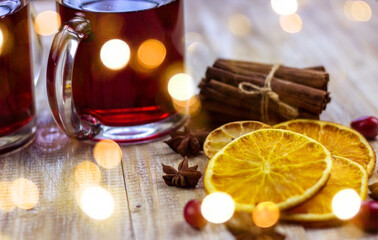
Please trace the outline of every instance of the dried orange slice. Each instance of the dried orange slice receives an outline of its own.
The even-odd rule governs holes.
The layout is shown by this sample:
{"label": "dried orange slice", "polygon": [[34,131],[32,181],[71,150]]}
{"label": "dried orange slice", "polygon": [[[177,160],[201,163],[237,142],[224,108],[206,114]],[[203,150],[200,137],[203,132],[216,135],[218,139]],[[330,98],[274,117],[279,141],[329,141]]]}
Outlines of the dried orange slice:
{"label": "dried orange slice", "polygon": [[264,128],[271,128],[271,126],[257,121],[238,121],[234,122],[228,123],[219,127],[211,132],[207,137],[205,141],[203,146],[204,152],[208,158],[212,157],[220,150],[226,145],[233,140],[247,133]]}
{"label": "dried orange slice", "polygon": [[373,149],[362,135],[356,131],[343,125],[325,121],[315,120],[298,119],[289,121],[275,125],[274,128],[285,129],[307,135],[307,136],[316,140],[322,144],[331,152],[333,156],[339,156],[347,158],[363,166],[369,175],[371,175],[374,169],[376,158],[375,153]]}
{"label": "dried orange slice", "polygon": [[291,131],[275,129],[261,129],[242,136],[231,142],[215,154],[210,160],[204,175],[204,187],[208,193],[219,191],[228,193],[232,196],[236,204],[236,210],[251,212],[256,205],[261,202],[270,201],[276,203],[281,210],[293,207],[305,201],[315,195],[322,186],[324,186],[330,174],[332,162],[331,154],[323,145],[308,137]]}
{"label": "dried orange slice", "polygon": [[336,218],[332,211],[331,203],[334,195],[341,190],[346,189],[353,189],[360,195],[361,199],[366,199],[367,192],[368,178],[366,170],[360,165],[346,158],[340,157],[335,157],[332,164],[331,175],[324,188],[312,198],[299,206],[281,214],[281,219],[292,221],[307,222],[314,222],[335,220]]}

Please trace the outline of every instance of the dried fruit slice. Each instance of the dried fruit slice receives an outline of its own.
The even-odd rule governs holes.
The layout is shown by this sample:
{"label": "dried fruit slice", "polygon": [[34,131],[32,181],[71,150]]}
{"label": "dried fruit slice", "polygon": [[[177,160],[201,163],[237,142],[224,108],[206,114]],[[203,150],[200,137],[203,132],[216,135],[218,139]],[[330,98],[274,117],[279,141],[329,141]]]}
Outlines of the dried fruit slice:
{"label": "dried fruit slice", "polygon": [[375,165],[376,157],[373,149],[362,135],[356,131],[343,125],[325,121],[315,120],[298,119],[289,121],[275,125],[274,128],[285,129],[304,134],[316,140],[322,144],[331,152],[333,156],[339,156],[347,158],[363,166],[369,175],[371,175]]}
{"label": "dried fruit slice", "polygon": [[247,133],[264,128],[271,128],[271,126],[257,121],[238,121],[234,122],[228,123],[219,127],[211,132],[207,137],[204,143],[203,149],[207,157],[210,158],[212,157],[220,150],[226,145],[233,140]]}
{"label": "dried fruit slice", "polygon": [[204,187],[208,193],[219,191],[225,192],[231,195],[235,201],[236,205],[236,210],[252,212],[253,208],[260,202],[270,201],[276,203],[281,210],[293,207],[305,201],[315,195],[320,188],[324,186],[330,174],[332,162],[331,154],[324,146],[312,139],[301,134],[285,130],[273,129],[262,129],[246,134],[236,139],[217,152],[214,157],[210,159],[204,175]]}
{"label": "dried fruit slice", "polygon": [[333,213],[331,203],[334,195],[341,190],[349,188],[355,190],[360,195],[361,199],[365,199],[367,194],[368,177],[365,169],[360,165],[346,158],[340,157],[335,157],[332,164],[331,175],[324,188],[317,194],[315,196],[299,206],[281,214],[281,219],[300,222],[315,222],[336,220],[336,217]]}

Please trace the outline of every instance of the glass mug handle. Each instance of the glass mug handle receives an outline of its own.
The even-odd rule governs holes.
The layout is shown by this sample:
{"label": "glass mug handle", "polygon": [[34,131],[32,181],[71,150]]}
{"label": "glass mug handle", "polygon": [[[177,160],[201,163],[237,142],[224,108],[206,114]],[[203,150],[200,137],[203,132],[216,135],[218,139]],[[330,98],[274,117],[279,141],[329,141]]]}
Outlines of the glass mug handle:
{"label": "glass mug handle", "polygon": [[77,15],[62,27],[55,36],[51,46],[51,48],[48,60],[46,80],[47,88],[47,92],[49,103],[54,119],[62,131],[68,136],[77,138],[81,140],[91,139],[99,133],[101,128],[99,123],[94,117],[80,118],[75,107],[72,92],[72,78],[74,61],[80,41],[91,33],[91,22],[82,16]]}

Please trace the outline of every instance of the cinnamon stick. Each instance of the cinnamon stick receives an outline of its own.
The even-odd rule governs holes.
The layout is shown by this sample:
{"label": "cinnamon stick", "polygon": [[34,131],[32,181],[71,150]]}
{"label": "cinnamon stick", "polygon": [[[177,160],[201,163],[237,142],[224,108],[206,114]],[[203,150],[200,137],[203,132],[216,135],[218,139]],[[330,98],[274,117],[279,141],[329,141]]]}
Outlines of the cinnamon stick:
{"label": "cinnamon stick", "polygon": [[[275,73],[275,77],[288,81],[315,88],[320,89],[326,90],[329,80],[329,75],[324,71],[324,67],[318,67],[314,69],[305,69],[293,68],[284,66],[280,66]],[[219,59],[214,63],[214,67],[226,69],[235,73],[238,73],[242,70],[246,71],[250,75],[257,73],[263,74],[267,75],[272,69],[272,65],[259,63],[231,60]]]}
{"label": "cinnamon stick", "polygon": [[[326,107],[327,103],[330,101],[329,94],[327,91],[322,90],[291,82],[279,79],[280,78],[273,78],[271,84],[272,91],[273,91],[279,95],[281,101],[286,102],[286,103],[299,108],[305,109],[309,112],[316,114],[320,114]],[[206,81],[208,82],[214,79],[236,87],[242,82],[248,82],[261,87],[265,84],[265,77],[261,74],[262,75],[257,74],[250,76],[234,73],[230,71],[214,67],[208,67],[206,74]]]}
{"label": "cinnamon stick", "polygon": [[[224,113],[222,106],[228,105],[234,108],[242,110],[244,112],[253,112],[254,114],[253,119],[261,120],[261,96],[251,95],[246,94],[242,92],[237,88],[233,86],[220,82],[213,80],[208,81],[204,80],[199,84],[201,89],[200,94],[201,99],[205,99],[217,102],[223,104],[219,108],[213,109],[207,109],[219,112]],[[291,116],[281,108],[280,108],[276,102],[272,101],[268,104],[269,108],[269,116],[274,115],[276,119],[282,120],[282,121],[291,119],[295,117],[302,117],[315,119],[319,117],[317,116],[319,115],[310,113],[301,109],[298,110],[299,116]],[[237,114],[241,117],[246,117],[245,115]],[[229,110],[227,114],[231,114]]]}

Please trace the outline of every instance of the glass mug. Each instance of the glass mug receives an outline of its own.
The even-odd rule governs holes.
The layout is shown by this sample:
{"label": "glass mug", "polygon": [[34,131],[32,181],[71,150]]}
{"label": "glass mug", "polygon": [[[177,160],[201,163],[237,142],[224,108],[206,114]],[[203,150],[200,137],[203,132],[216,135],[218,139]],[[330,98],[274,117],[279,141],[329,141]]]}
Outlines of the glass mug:
{"label": "glass mug", "polygon": [[51,47],[47,69],[47,91],[51,110],[55,120],[60,128],[69,136],[84,140],[89,139],[99,140],[108,139],[128,143],[149,141],[160,137],[183,124],[187,117],[176,112],[173,106],[171,98],[168,93],[167,87],[170,77],[183,71],[184,57],[184,43],[183,0],[57,0],[57,10],[65,24],[56,35]]}
{"label": "glass mug", "polygon": [[32,139],[36,130],[34,90],[33,76],[35,83],[39,75],[39,70],[34,71],[33,66],[40,70],[41,53],[40,49],[33,54],[33,44],[38,43],[39,49],[41,43],[37,41],[36,34],[32,30],[31,9],[31,3],[27,0],[6,0],[0,2],[0,153],[4,153],[28,142]]}

